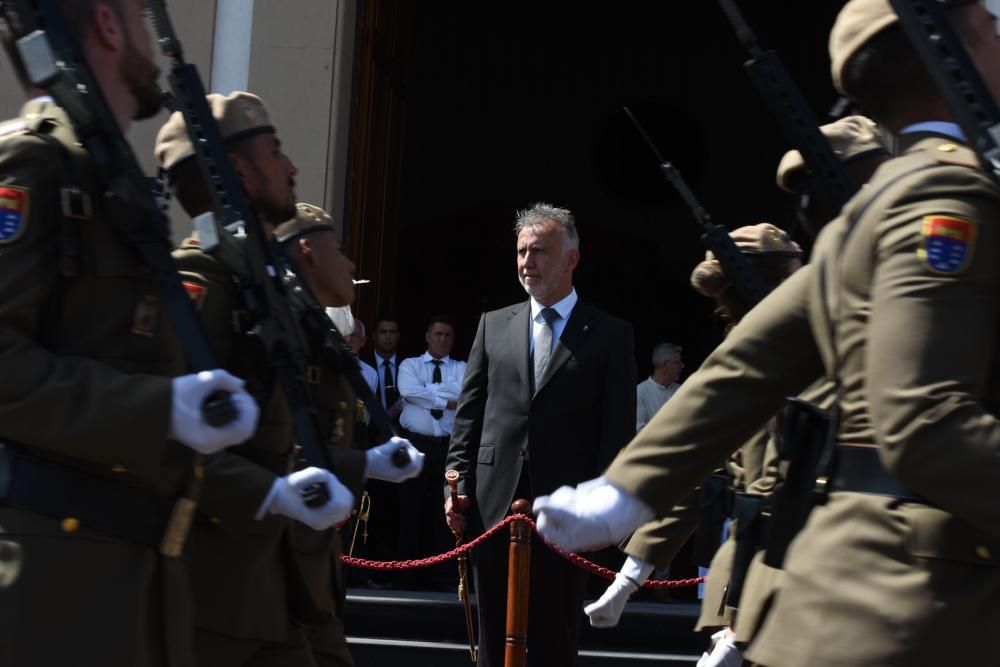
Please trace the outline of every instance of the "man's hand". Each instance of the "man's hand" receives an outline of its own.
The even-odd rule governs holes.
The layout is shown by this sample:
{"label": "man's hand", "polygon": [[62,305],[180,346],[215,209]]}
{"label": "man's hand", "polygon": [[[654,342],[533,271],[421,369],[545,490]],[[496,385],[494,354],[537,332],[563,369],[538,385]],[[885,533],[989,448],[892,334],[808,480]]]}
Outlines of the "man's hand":
{"label": "man's hand", "polygon": [[[303,523],[316,530],[324,530],[338,524],[349,516],[354,503],[353,494],[330,471],[312,466],[277,479],[273,484],[271,490],[258,510],[256,518],[261,519],[266,512],[281,514]],[[307,506],[303,497],[303,492],[318,483],[326,483],[331,497],[324,505],[315,508]]]}
{"label": "man's hand", "polygon": [[451,497],[447,498],[444,505],[445,519],[449,528],[453,533],[464,530],[465,524],[465,518],[464,514],[470,506],[470,498],[466,495],[457,495],[457,505],[453,505]]}
{"label": "man's hand", "polygon": [[[178,377],[172,379],[172,403],[168,429],[169,437],[202,454],[212,454],[232,445],[240,444],[249,438],[256,429],[259,413],[259,409],[255,401],[245,390],[243,381],[223,370],[217,369]],[[203,403],[210,394],[220,391],[228,392],[237,413],[234,420],[217,428],[206,423],[203,412]]]}
{"label": "man's hand", "polygon": [[404,408],[402,398],[395,403],[389,406],[387,413],[390,418],[394,418],[399,415]]}
{"label": "man's hand", "polygon": [[[393,436],[390,440],[366,451],[366,474],[369,478],[398,483],[417,476],[420,474],[424,462],[425,454],[412,445],[408,440]],[[393,461],[393,456],[400,447],[405,448],[410,462],[402,467],[397,467]]]}
{"label": "man's hand", "polygon": [[608,587],[602,596],[595,602],[585,606],[584,610],[589,618],[591,627],[605,628],[617,626],[626,603],[633,593],[639,589],[636,583],[620,573],[617,573],[615,579]]}
{"label": "man's hand", "polygon": [[743,656],[734,643],[734,634],[731,629],[725,628],[711,636],[716,642],[711,653],[704,653],[695,667],[740,667],[743,663]]}
{"label": "man's hand", "polygon": [[542,496],[535,499],[532,511],[537,515],[537,530],[542,536],[570,551],[582,551],[599,549],[619,542],[641,525],[653,518],[653,512],[641,500],[623,492],[602,477],[579,484],[576,488],[567,486],[561,487],[550,496]]}

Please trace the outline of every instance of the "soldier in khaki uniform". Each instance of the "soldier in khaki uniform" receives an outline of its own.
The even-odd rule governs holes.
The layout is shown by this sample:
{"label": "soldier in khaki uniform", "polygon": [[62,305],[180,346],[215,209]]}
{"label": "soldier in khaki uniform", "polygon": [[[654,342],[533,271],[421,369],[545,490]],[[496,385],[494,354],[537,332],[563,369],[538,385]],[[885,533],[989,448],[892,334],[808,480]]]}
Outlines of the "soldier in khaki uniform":
{"label": "soldier in khaki uniform", "polygon": [[[0,368],[0,534],[0,664],[13,666],[188,667],[194,664],[191,644],[189,584],[179,559],[161,555],[161,540],[175,501],[195,473],[191,449],[206,454],[247,439],[254,429],[258,409],[240,381],[222,371],[174,378],[186,365],[149,273],[108,215],[89,155],[78,145],[66,113],[41,92],[24,85],[29,99],[18,119],[0,125]],[[140,0],[102,1],[64,3],[70,24],[76,27],[93,71],[124,132],[132,120],[147,118],[159,111],[157,73]],[[240,417],[219,429],[209,427],[200,417],[202,399],[217,388],[231,392]],[[12,43],[23,30],[14,17],[4,16],[3,42],[22,83],[25,75]]]}
{"label": "soldier in khaki uniform", "polygon": [[[233,323],[246,320],[242,300],[226,267],[200,249],[197,238],[189,238],[174,255],[226,367],[245,369],[251,391],[265,407],[259,431],[249,443],[215,459],[206,469],[208,484],[217,492],[206,497],[193,529],[187,563],[195,584],[196,653],[200,663],[221,666],[316,665],[307,635],[314,631],[314,640],[324,645],[317,653],[329,665],[352,665],[339,621],[335,617],[339,587],[335,560],[340,549],[333,525],[345,518],[360,491],[366,474],[395,480],[419,472],[420,456],[405,440],[361,452],[337,445],[349,443],[357,405],[338,368],[322,367],[312,397],[324,436],[329,439],[336,477],[315,467],[299,470],[289,409],[272,372],[266,352]],[[323,306],[343,306],[353,300],[352,265],[342,254],[330,218],[314,207],[294,204],[294,164],[283,154],[268,113],[259,97],[238,91],[228,96],[208,95],[208,101],[250,201],[268,231],[276,229],[305,284]],[[174,114],[157,135],[156,156],[168,173],[169,186],[189,215],[196,216],[210,207],[180,114]],[[314,510],[303,505],[299,491],[323,475],[332,488],[338,478],[344,482],[345,505],[334,495],[331,506]],[[387,451],[401,444],[409,447],[413,463],[403,470],[387,465]]]}
{"label": "soldier in khaki uniform", "polygon": [[[851,0],[842,11],[830,39],[834,82],[900,137],[903,155],[879,168],[869,185],[822,234],[816,247],[817,266],[787,290],[779,290],[763,303],[757,326],[767,326],[768,302],[797,315],[792,325],[800,327],[803,310],[811,322],[804,358],[813,363],[817,351],[827,373],[840,383],[837,464],[827,504],[817,509],[788,553],[785,581],[766,625],[748,655],[766,665],[932,665],[980,662],[993,653],[991,627],[1000,613],[996,515],[997,407],[996,303],[1000,278],[994,223],[1000,213],[1000,192],[993,180],[980,171],[975,155],[961,145],[961,135],[902,33],[887,1]],[[652,492],[658,470],[668,470],[681,481],[690,467],[676,445],[654,447],[652,440],[631,445],[608,470],[602,498],[569,490],[540,504],[552,509],[546,531],[571,541],[599,541],[624,527],[608,521],[608,507],[640,515],[668,500],[673,491]],[[964,3],[948,11],[958,32],[995,96],[1000,92],[1000,55],[992,16],[979,5]],[[583,518],[572,530],[566,524]]]}
{"label": "soldier in khaki uniform", "polygon": [[[599,600],[585,608],[592,625],[605,627],[617,624],[627,599],[659,567],[666,567],[698,526],[698,494],[694,494],[667,516],[645,525],[636,532],[622,550],[629,556],[616,579]],[[730,235],[764,282],[772,289],[801,266],[801,250],[783,231],[767,222],[734,230]],[[727,462],[724,473],[734,491],[762,494],[770,491],[775,479],[763,476],[765,465],[770,468],[778,455],[774,446],[768,450],[769,428],[751,437]],[[691,283],[695,290],[716,300],[718,311],[730,329],[748,310],[712,252],[708,250],[705,260],[695,267],[691,275]],[[730,622],[729,615],[721,616],[733,553],[733,544],[731,539],[720,549],[712,563],[699,627],[722,627]]]}
{"label": "soldier in khaki uniform", "polygon": [[[647,578],[653,566],[662,567],[668,565],[697,526],[697,493],[684,500],[666,516],[639,529],[624,548],[629,558],[616,580],[600,600],[586,609],[594,626],[616,625],[624,607],[625,599],[638,588],[629,584],[629,578],[639,585]],[[759,496],[769,496],[781,478],[781,468],[775,436],[781,429],[773,419],[734,453],[725,464],[725,472],[733,490]],[[755,592],[741,604],[739,600],[726,599],[736,542],[731,539],[720,547],[711,563],[700,617],[696,629],[723,627],[732,623],[735,608],[739,605],[753,626],[757,623],[756,597],[766,597],[770,590],[762,575],[749,576],[745,592],[754,584]],[[834,151],[858,182],[866,182],[875,168],[889,156],[874,121],[860,116],[849,116],[820,127]],[[776,178],[778,186],[789,192],[804,193],[808,191],[804,161],[797,150],[787,152],[779,164]],[[729,284],[719,282],[720,270],[716,262],[696,268],[692,276],[692,283],[704,284],[699,290],[711,296],[721,287]],[[738,246],[751,250],[760,250],[747,233],[763,229],[758,226],[745,228],[732,232]],[[733,304],[729,329],[736,325],[746,309],[742,304]],[[803,399],[826,399],[826,392],[819,387]]]}

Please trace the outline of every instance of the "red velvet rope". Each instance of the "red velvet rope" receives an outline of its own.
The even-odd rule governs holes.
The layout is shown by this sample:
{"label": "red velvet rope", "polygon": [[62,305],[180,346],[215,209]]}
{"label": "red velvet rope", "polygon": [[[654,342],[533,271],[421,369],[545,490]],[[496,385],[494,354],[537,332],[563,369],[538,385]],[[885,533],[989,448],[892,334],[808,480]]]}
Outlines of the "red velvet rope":
{"label": "red velvet rope", "polygon": [[[340,559],[345,565],[362,569],[386,571],[398,571],[428,567],[442,563],[467,553],[514,521],[518,520],[527,521],[534,532],[536,527],[532,516],[524,514],[517,514],[509,516],[473,540],[442,554],[422,559],[391,561],[378,561],[356,558],[341,554]],[[582,557],[566,550],[542,537],[543,542],[551,549],[575,565],[607,580],[614,580],[616,573]],[[670,580],[648,580],[642,585],[646,588],[659,589],[681,588],[694,586],[703,582],[705,577]]]}

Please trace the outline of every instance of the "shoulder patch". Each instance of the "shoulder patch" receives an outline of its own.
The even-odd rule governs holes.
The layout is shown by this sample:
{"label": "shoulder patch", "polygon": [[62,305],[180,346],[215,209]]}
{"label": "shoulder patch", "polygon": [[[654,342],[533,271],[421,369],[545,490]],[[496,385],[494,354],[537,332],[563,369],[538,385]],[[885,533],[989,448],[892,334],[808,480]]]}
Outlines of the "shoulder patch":
{"label": "shoulder patch", "polygon": [[201,308],[208,290],[206,286],[196,283],[188,281],[182,281],[183,286],[188,295],[196,304],[197,308]]}
{"label": "shoulder patch", "polygon": [[933,273],[943,275],[956,275],[964,271],[970,264],[974,254],[977,235],[977,225],[972,221],[951,216],[937,215],[924,217],[917,254],[922,265]]}
{"label": "shoulder patch", "polygon": [[0,245],[10,244],[18,240],[23,234],[26,227],[30,198],[28,189],[16,186],[0,186]]}

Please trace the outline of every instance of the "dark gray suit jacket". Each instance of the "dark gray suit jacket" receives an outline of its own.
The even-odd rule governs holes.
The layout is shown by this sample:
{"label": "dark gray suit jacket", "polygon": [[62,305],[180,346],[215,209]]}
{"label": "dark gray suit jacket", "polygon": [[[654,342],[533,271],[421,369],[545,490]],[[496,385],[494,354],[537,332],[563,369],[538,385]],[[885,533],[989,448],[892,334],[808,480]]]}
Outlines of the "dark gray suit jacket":
{"label": "dark gray suit jacket", "polygon": [[573,485],[600,474],[634,434],[636,407],[636,374],[632,325],[578,300],[555,347],[541,383],[532,396],[532,367],[530,359],[530,305],[528,301],[482,315],[466,370],[446,466],[461,473],[460,492],[475,497],[469,516],[474,530],[496,524],[508,513],[521,471],[523,452],[527,450],[532,492],[536,495],[549,494],[561,485]]}

